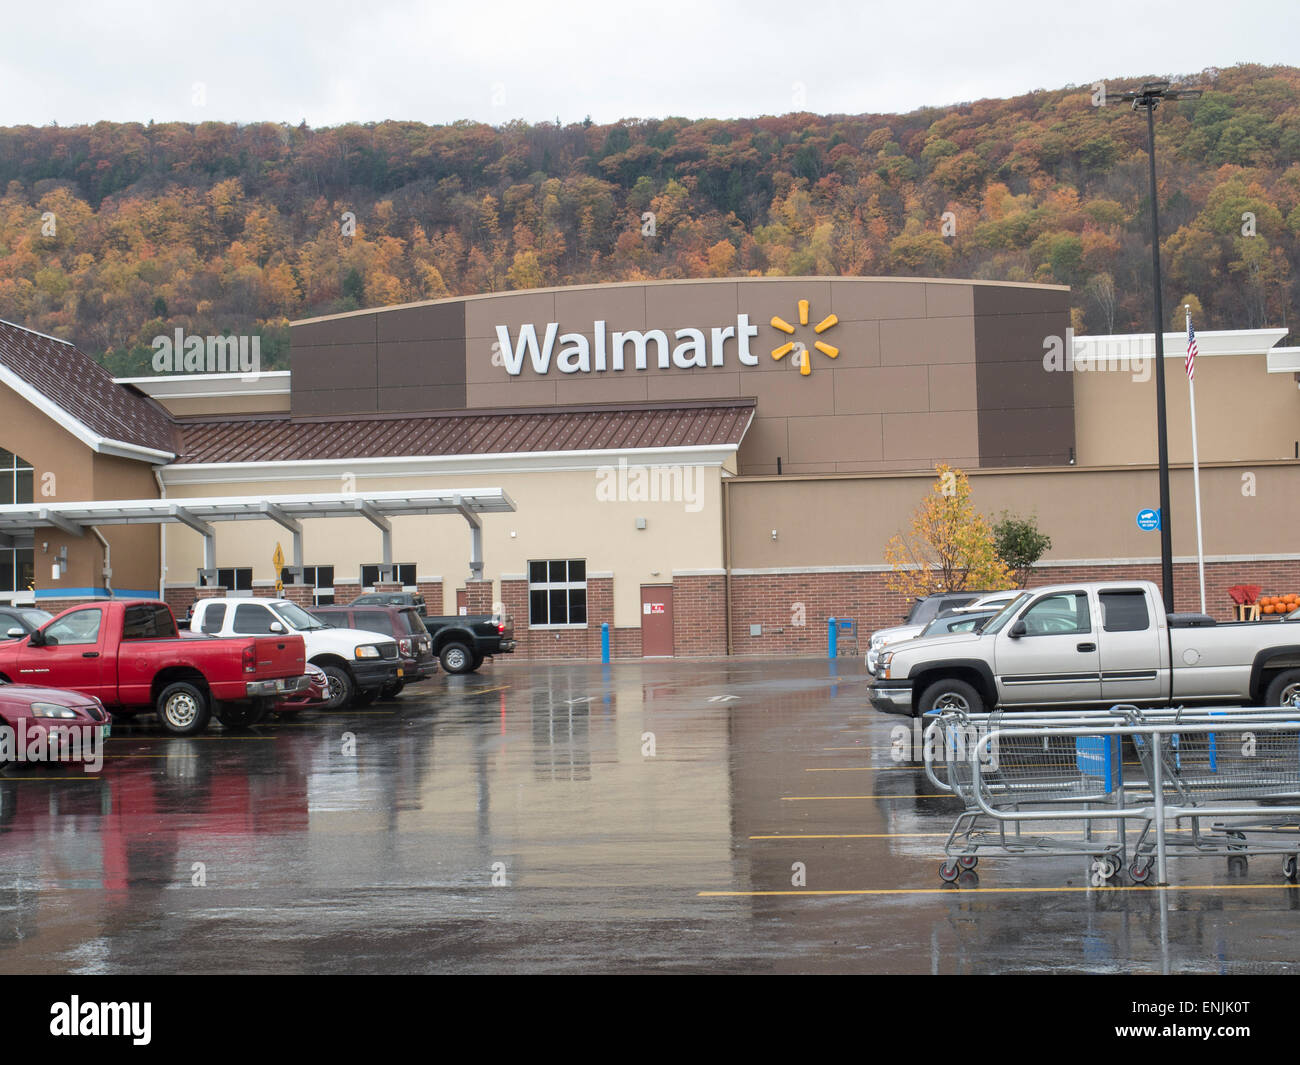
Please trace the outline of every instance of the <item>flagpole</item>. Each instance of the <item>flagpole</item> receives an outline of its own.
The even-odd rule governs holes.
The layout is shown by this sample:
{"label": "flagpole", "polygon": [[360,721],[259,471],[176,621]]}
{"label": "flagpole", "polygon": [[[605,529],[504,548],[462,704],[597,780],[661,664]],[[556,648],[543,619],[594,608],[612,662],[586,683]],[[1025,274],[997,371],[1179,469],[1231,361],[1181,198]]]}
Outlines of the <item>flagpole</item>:
{"label": "flagpole", "polygon": [[1198,570],[1201,614],[1206,613],[1204,558],[1202,534],[1201,508],[1195,403],[1194,374],[1194,355],[1191,350],[1193,336],[1190,315],[1190,305],[1185,305],[1189,342],[1188,372],[1190,417],[1192,441],[1193,474],[1196,517]]}

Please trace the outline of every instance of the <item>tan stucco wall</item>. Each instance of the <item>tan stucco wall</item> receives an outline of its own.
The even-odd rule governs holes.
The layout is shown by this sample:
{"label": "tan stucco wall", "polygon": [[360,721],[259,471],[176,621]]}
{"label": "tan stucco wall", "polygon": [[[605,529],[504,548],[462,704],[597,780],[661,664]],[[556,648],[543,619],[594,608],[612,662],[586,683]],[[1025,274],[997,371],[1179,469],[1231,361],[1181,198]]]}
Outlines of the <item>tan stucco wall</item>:
{"label": "tan stucco wall", "polygon": [[[1198,446],[1201,462],[1293,458],[1300,435],[1300,392],[1290,374],[1268,374],[1266,354],[1198,357],[1196,368]],[[1080,466],[1154,463],[1157,459],[1155,374],[1149,360],[1141,382],[1121,369],[1075,373],[1077,458]],[[1189,388],[1181,352],[1176,358],[1166,358],[1166,397],[1170,462],[1191,462]]]}
{"label": "tan stucco wall", "polygon": [[[595,470],[529,473],[475,474],[471,476],[357,477],[357,491],[502,487],[517,504],[515,514],[483,514],[485,575],[496,581],[504,574],[525,575],[529,559],[586,558],[588,574],[615,571],[615,624],[625,626],[640,625],[639,584],[671,582],[672,570],[721,568],[721,471],[697,466],[700,510],[688,510],[693,501],[667,502],[601,501],[597,498],[598,479]],[[442,576],[444,585],[443,613],[455,613],[455,591],[469,575],[470,530],[459,516],[418,516],[392,518],[394,563],[415,562],[418,576]],[[304,565],[335,565],[335,581],[359,579],[360,566],[381,560],[381,533],[365,519],[340,518],[304,522]],[[289,558],[292,535],[271,521],[215,522],[218,566],[252,566],[254,580],[274,580],[271,557],[278,541]],[[169,486],[168,499],[204,496],[340,493],[339,478]],[[168,584],[192,582],[203,557],[201,537],[183,526],[171,525],[168,531]],[[637,516],[648,519],[645,531],[634,528]]]}
{"label": "tan stucco wall", "polygon": [[[729,484],[734,568],[884,565],[884,548],[890,537],[908,527],[910,516],[935,481],[933,475],[868,477],[743,479]],[[1036,472],[970,471],[975,509],[996,519],[1004,509],[1021,516],[1036,515],[1039,527],[1054,543],[1045,560],[1085,559],[1112,560],[1159,557],[1160,533],[1142,531],[1135,522],[1139,510],[1159,507],[1156,469],[1086,469],[1080,467]],[[1300,518],[1300,462],[1222,465],[1200,470],[1205,556],[1296,554],[1295,524]],[[1171,473],[1174,555],[1196,555],[1194,499],[1191,470],[1177,467]]]}
{"label": "tan stucco wall", "polygon": [[[0,445],[27,460],[34,466],[34,502],[50,503],[108,499],[157,497],[157,489],[149,463],[95,453],[85,444],[6,386],[0,386]],[[34,560],[37,589],[102,587],[103,548],[91,534],[72,537],[54,529],[35,531]],[[113,586],[139,590],[158,589],[158,530],[148,527],[105,526],[101,530],[112,547]],[[63,547],[67,547],[68,569],[58,581],[52,579],[52,562]]]}

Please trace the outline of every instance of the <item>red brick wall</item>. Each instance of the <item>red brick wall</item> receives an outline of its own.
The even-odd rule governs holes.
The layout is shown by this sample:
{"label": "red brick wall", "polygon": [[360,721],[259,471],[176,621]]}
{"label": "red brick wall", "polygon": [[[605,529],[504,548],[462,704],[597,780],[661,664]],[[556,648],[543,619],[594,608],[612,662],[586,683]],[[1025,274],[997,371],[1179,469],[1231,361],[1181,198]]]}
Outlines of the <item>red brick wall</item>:
{"label": "red brick wall", "polygon": [[426,604],[426,611],[429,616],[440,616],[444,615],[443,596],[443,586],[441,581],[426,581],[417,583],[418,592],[424,597]]}
{"label": "red brick wall", "polygon": [[220,586],[197,586],[194,590],[194,599],[221,598],[227,596],[227,589]]}
{"label": "red brick wall", "polygon": [[363,592],[359,582],[342,582],[336,579],[334,585],[334,604],[339,605],[348,605]]}
{"label": "red brick wall", "polygon": [[392,582],[376,584],[374,590],[380,593],[399,593],[403,591],[403,587],[400,583]]}
{"label": "red brick wall", "polygon": [[164,600],[171,609],[175,616],[182,617],[186,614],[189,608],[197,598],[195,589],[191,587],[167,587],[164,593]]}
{"label": "red brick wall", "polygon": [[[868,638],[873,630],[902,623],[909,607],[905,599],[887,590],[885,572],[732,575],[732,634],[734,654],[766,654],[825,655],[827,651],[827,617],[852,618],[858,622],[860,650],[865,653]],[[1206,563],[1206,612],[1220,621],[1234,621],[1233,603],[1226,589],[1237,584],[1258,584],[1266,595],[1300,591],[1300,561]],[[1075,581],[1124,580],[1150,580],[1160,585],[1160,564],[1113,564],[1101,566],[1036,567],[1028,582],[1031,587]],[[1174,566],[1175,602],[1178,612],[1198,612],[1200,607],[1196,564],[1180,562]],[[764,632],[760,637],[749,636],[750,623],[762,623]],[[841,635],[841,653],[846,639]]]}
{"label": "red brick wall", "polygon": [[725,596],[725,576],[675,576],[673,582],[673,604],[674,656],[726,655]]}
{"label": "red brick wall", "polygon": [[494,602],[494,586],[492,580],[466,580],[468,614],[491,614]]}
{"label": "red brick wall", "polygon": [[[613,630],[613,578],[588,578],[587,585],[587,628],[563,629],[530,628],[529,624],[528,581],[523,579],[501,581],[501,599],[505,612],[514,618],[514,633],[517,644],[515,655],[531,658],[599,658],[601,654],[601,624],[608,622],[611,626],[611,657],[640,657],[640,629]],[[619,633],[635,633],[635,644],[625,635],[619,640]],[[471,613],[474,612],[471,581]]]}
{"label": "red brick wall", "polygon": [[274,586],[259,586],[252,588],[252,596],[255,598],[265,598],[272,599],[277,598],[277,593]]}
{"label": "red brick wall", "polygon": [[315,590],[314,586],[299,584],[285,584],[284,589],[284,598],[304,608],[310,608],[313,604]]}

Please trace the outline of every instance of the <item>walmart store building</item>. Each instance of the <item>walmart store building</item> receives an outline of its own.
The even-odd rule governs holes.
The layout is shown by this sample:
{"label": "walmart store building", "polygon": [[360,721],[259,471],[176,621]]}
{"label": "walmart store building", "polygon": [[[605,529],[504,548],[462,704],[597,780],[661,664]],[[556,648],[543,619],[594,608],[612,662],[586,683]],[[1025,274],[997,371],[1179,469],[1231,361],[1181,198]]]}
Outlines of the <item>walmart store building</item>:
{"label": "walmart store building", "polygon": [[[382,584],[422,591],[433,612],[500,610],[512,615],[523,655],[597,656],[606,621],[616,656],[825,652],[827,616],[856,618],[864,631],[898,620],[906,605],[885,587],[884,547],[929,488],[939,461],[967,470],[981,511],[1033,514],[1054,542],[1036,581],[1158,576],[1159,534],[1138,528],[1137,511],[1158,505],[1151,337],[1070,337],[1067,289],[1053,286],[920,279],[758,278],[584,286],[459,298],[294,322],[291,371],[247,376],[199,373],[116,381],[70,343],[0,323],[0,598],[54,608],[106,595],[163,595],[179,609],[216,591],[270,596],[278,578],[298,601],[344,601]],[[1226,619],[1232,583],[1300,591],[1300,560],[1291,531],[1300,495],[1300,350],[1278,347],[1284,328],[1201,334],[1197,375],[1209,610]],[[1166,336],[1178,609],[1197,606],[1184,337]]]}

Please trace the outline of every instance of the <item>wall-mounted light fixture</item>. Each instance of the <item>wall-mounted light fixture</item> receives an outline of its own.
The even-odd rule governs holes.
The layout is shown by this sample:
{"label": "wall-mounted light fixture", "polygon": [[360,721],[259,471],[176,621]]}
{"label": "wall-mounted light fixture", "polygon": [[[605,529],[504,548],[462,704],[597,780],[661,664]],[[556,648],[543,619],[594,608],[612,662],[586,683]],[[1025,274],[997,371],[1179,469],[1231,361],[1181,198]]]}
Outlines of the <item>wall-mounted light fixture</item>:
{"label": "wall-mounted light fixture", "polygon": [[771,532],[771,538],[774,542],[778,540],[778,532],[775,528]]}

